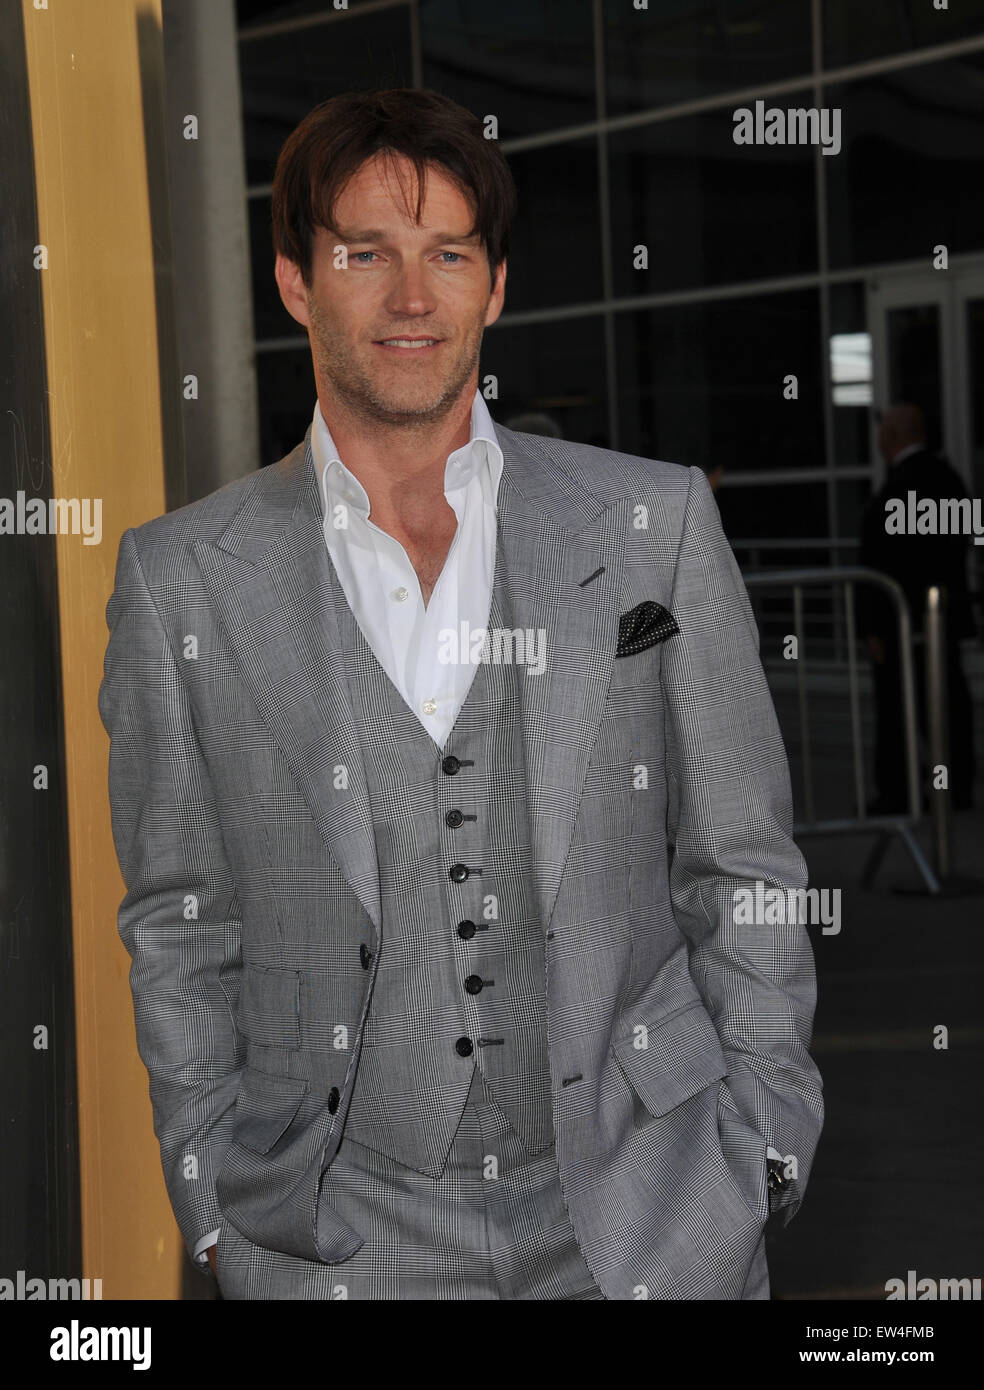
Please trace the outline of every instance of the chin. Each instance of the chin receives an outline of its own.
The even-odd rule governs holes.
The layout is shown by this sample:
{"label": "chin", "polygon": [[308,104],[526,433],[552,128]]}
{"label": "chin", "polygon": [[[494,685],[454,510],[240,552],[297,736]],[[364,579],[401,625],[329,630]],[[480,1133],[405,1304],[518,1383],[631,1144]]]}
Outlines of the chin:
{"label": "chin", "polygon": [[389,397],[379,401],[383,412],[393,415],[414,415],[425,416],[448,408],[450,403],[442,392],[425,396],[419,395],[401,398]]}

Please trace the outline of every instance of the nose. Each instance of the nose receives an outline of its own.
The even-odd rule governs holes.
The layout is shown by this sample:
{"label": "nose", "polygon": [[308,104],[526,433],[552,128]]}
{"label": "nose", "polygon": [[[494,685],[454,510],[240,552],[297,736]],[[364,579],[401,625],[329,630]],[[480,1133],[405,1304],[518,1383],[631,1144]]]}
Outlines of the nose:
{"label": "nose", "polygon": [[432,291],[428,288],[425,269],[417,264],[407,263],[399,268],[392,282],[386,304],[387,311],[395,318],[401,316],[416,317],[432,313],[437,305]]}

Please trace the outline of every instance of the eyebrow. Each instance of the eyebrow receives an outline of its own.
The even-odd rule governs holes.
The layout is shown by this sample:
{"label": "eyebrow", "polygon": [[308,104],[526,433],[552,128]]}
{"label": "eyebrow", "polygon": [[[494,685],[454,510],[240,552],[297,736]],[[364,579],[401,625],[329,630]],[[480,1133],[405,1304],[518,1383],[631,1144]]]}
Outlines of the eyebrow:
{"label": "eyebrow", "polygon": [[[340,227],[333,228],[345,242],[359,243],[369,241],[385,241],[388,234],[382,229],[353,229],[347,232]],[[430,238],[432,244],[449,241],[458,244],[476,244],[480,242],[481,238],[478,232],[463,235],[459,233],[445,231],[436,233]]]}

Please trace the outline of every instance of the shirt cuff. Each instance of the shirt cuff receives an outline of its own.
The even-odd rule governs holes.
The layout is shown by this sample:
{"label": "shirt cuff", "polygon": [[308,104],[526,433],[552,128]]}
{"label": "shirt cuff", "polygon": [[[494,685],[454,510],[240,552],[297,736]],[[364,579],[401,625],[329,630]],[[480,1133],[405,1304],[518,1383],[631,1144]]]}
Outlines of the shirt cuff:
{"label": "shirt cuff", "polygon": [[219,1236],[219,1230],[217,1229],[200,1239],[194,1248],[194,1260],[198,1263],[208,1266],[209,1264],[207,1253],[208,1248],[216,1244]]}

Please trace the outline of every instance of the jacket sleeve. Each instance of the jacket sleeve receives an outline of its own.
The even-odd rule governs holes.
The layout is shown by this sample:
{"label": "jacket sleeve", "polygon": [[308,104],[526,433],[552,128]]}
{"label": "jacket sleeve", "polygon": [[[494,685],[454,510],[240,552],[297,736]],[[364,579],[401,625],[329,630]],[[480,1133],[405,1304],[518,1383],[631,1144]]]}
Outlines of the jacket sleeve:
{"label": "jacket sleeve", "polygon": [[[668,793],[667,831],[672,846],[670,889],[675,920],[687,941],[690,973],[718,1032],[728,1068],[718,1117],[725,1156],[744,1172],[762,1200],[768,1147],[796,1161],[797,1176],[766,1200],[772,1212],[782,1209],[781,1225],[789,1221],[802,1200],[823,1122],[822,1081],[809,1049],[816,998],[815,966],[799,897],[790,905],[788,890],[806,889],[807,866],[792,838],[792,800],[787,758],[759,654],[759,637],[749,599],[704,472],[693,466],[670,606],[680,629],[680,638],[666,643],[662,666]],[[782,894],[782,912],[754,912],[756,882]],[[745,925],[748,905],[762,922]]]}
{"label": "jacket sleeve", "polygon": [[142,569],[133,529],[120,539],[114,591],[105,610],[110,633],[99,694],[99,714],[110,737],[109,786],[114,842],[127,892],[118,911],[119,932],[132,960],[130,975],[139,1052],[148,1070],[155,1125],[169,1198],[189,1252],[221,1223],[214,1181],[230,1137],[245,1047],[236,1025],[241,969],[239,900],[222,841],[209,772],[195,732],[187,688]]}

